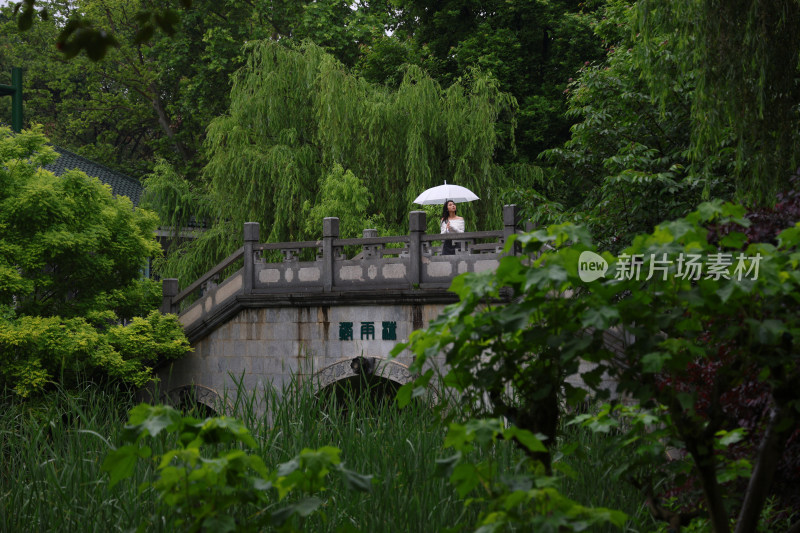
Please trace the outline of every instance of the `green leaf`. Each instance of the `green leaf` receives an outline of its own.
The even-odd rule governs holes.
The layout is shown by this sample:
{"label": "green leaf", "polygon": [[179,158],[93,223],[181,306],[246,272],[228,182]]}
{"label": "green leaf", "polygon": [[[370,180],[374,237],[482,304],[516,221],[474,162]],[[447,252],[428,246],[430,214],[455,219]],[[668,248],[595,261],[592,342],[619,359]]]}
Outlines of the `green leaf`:
{"label": "green leaf", "polygon": [[548,451],[546,447],[539,438],[530,431],[513,426],[511,426],[503,431],[504,437],[509,440],[515,439],[531,452],[546,452]]}
{"label": "green leaf", "polygon": [[779,247],[782,249],[790,249],[796,247],[800,244],[800,222],[797,222],[794,227],[783,230],[778,236]]}
{"label": "green leaf", "polygon": [[747,431],[743,428],[737,428],[737,429],[730,431],[721,430],[716,433],[717,441],[719,445],[723,447],[727,447],[731,444],[739,442],[745,438]]}
{"label": "green leaf", "polygon": [[758,340],[761,344],[768,345],[774,345],[779,343],[782,336],[786,330],[786,326],[782,321],[774,319],[768,319],[761,322],[754,321],[756,325],[757,329],[756,329]]}
{"label": "green leaf", "polygon": [[456,451],[454,454],[448,457],[436,459],[435,475],[442,477],[450,477],[455,467],[460,461],[463,455],[460,451]]}
{"label": "green leaf", "polygon": [[649,373],[657,373],[661,371],[665,363],[672,358],[671,354],[662,352],[652,352],[644,355],[642,358],[642,371]]}
{"label": "green leaf", "polygon": [[220,417],[210,418],[206,420],[192,425],[199,430],[198,437],[203,443],[214,444],[236,441],[243,443],[252,449],[257,448],[257,443],[250,433],[246,426],[236,419],[230,417],[222,416]]}
{"label": "green leaf", "polygon": [[557,461],[552,464],[553,471],[554,470],[562,473],[566,476],[571,479],[578,479],[578,472],[568,464],[563,461]]}
{"label": "green leaf", "polygon": [[122,480],[132,476],[138,459],[150,457],[151,451],[149,447],[140,447],[136,445],[125,445],[109,453],[104,460],[102,465],[101,470],[110,474],[110,487],[112,487]]}
{"label": "green leaf", "polygon": [[615,307],[608,305],[603,306],[590,307],[586,309],[581,318],[581,322],[584,327],[593,327],[599,329],[607,329],[611,326],[613,321],[619,318],[619,312]]}
{"label": "green leaf", "polygon": [[225,515],[217,515],[208,516],[202,523],[204,531],[212,531],[222,533],[226,533],[237,530],[235,519],[231,516]]}
{"label": "green leaf", "polygon": [[370,492],[372,488],[373,476],[369,475],[360,474],[342,467],[340,470],[344,477],[345,483],[348,489],[363,492]]}
{"label": "green leaf", "polygon": [[470,492],[480,485],[481,477],[475,465],[468,463],[461,463],[456,466],[450,478],[451,483],[455,485],[460,497],[463,498],[467,496]]}
{"label": "green leaf", "polygon": [[398,390],[395,398],[400,408],[403,408],[409,405],[412,397],[412,393],[415,387],[413,382],[409,382],[401,386]]}
{"label": "green leaf", "polygon": [[322,503],[322,500],[316,497],[307,497],[294,504],[285,507],[273,512],[271,515],[272,522],[276,525],[280,527],[290,518],[296,514],[299,516],[304,517],[308,516],[319,508]]}
{"label": "green leaf", "polygon": [[722,304],[727,303],[730,298],[737,289],[736,284],[729,282],[721,284],[723,285],[717,290],[717,294],[719,297]]}
{"label": "green leaf", "polygon": [[467,422],[466,427],[466,435],[468,439],[476,441],[480,446],[484,447],[495,441],[496,437],[503,432],[503,421],[494,417],[489,419],[472,419]]}
{"label": "green leaf", "polygon": [[747,236],[741,232],[733,231],[723,237],[720,241],[720,245],[729,248],[738,249],[742,248],[747,241]]}
{"label": "green leaf", "polygon": [[129,414],[129,424],[125,426],[125,430],[123,434],[123,438],[130,441],[134,440],[143,434],[153,437],[157,436],[162,430],[174,431],[182,425],[182,417],[180,413],[171,407],[163,405],[152,406],[147,404],[140,404],[132,409]]}

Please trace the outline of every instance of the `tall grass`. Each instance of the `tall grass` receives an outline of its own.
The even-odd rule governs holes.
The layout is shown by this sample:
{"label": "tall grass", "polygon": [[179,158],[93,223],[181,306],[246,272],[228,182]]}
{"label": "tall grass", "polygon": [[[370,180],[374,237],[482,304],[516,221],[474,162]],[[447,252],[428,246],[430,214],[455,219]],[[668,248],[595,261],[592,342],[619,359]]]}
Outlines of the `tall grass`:
{"label": "tall grass", "polygon": [[[568,454],[557,453],[557,460],[566,464],[569,470],[573,471],[575,475],[562,477],[559,489],[562,493],[586,506],[593,507],[602,507],[624,511],[629,517],[629,521],[623,530],[629,532],[647,532],[666,530],[666,524],[657,524],[643,505],[645,496],[630,484],[614,478],[613,471],[629,460],[623,451],[615,447],[610,439],[581,426],[563,424],[560,439],[560,449],[568,447],[573,450]],[[598,526],[594,531],[603,532],[619,531],[610,525]]]}
{"label": "tall grass", "polygon": [[[295,456],[301,449],[332,445],[341,449],[347,469],[374,476],[373,491],[361,494],[346,490],[342,482],[334,479],[325,495],[324,516],[315,516],[305,523],[305,531],[332,532],[345,528],[365,532],[439,532],[458,523],[473,524],[478,508],[466,507],[448,481],[433,474],[437,459],[447,453],[441,449],[447,425],[428,407],[418,403],[400,411],[389,401],[369,401],[366,394],[344,395],[344,401],[321,401],[304,387],[292,387],[293,392],[281,396],[270,391],[258,398],[239,393],[229,414],[245,422],[260,445],[257,452],[271,469]],[[138,491],[139,484],[154,477],[152,465],[140,460],[134,478],[111,489],[100,465],[112,445],[116,445],[133,401],[130,394],[89,386],[78,392],[57,391],[37,403],[21,402],[9,393],[0,398],[0,531],[18,532],[31,531],[130,531],[143,524],[145,531],[167,531],[152,490]],[[571,485],[564,485],[566,495],[584,503],[622,508],[641,498],[621,493],[621,488],[609,486],[600,473],[589,468]],[[503,442],[493,452],[500,471],[512,469],[521,452]],[[596,499],[598,489],[621,499]],[[165,441],[152,450],[158,455],[171,444]]]}
{"label": "tall grass", "polygon": [[[267,464],[276,465],[291,459],[302,449],[331,445],[341,449],[346,467],[359,473],[373,475],[375,480],[372,491],[366,494],[347,491],[341,482],[334,481],[325,511],[326,521],[314,516],[306,526],[306,531],[333,532],[345,523],[363,532],[423,532],[440,531],[465,519],[463,502],[446,480],[433,475],[437,458],[441,457],[446,425],[429,407],[420,402],[401,410],[387,398],[356,388],[318,398],[303,386],[292,386],[293,394],[282,396],[267,393],[266,403],[269,409],[263,414],[256,412],[253,401],[237,402],[234,407],[236,414],[254,433],[262,446],[260,452]],[[518,452],[511,446],[502,446],[497,459],[508,468]]]}
{"label": "tall grass", "polygon": [[[109,490],[106,476],[100,467],[110,445],[117,437],[132,403],[123,395],[90,385],[78,392],[55,391],[44,399],[34,402],[19,401],[10,393],[3,395],[0,416],[0,530],[10,532],[41,531],[109,531],[127,529],[142,521],[152,510],[151,502],[137,495],[135,486],[125,492]],[[144,481],[145,468],[136,473],[138,481]]]}

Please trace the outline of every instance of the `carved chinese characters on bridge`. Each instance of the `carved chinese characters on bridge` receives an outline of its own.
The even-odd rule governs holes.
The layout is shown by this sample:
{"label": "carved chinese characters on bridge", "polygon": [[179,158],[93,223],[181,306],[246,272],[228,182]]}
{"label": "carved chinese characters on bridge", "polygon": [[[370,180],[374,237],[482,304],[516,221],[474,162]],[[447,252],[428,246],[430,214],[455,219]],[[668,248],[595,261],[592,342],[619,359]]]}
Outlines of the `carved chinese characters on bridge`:
{"label": "carved chinese characters on bridge", "polygon": [[[391,340],[393,341],[397,339],[396,332],[396,322],[392,321],[383,321],[381,324],[381,340]],[[360,322],[360,340],[375,340],[375,326],[373,321]],[[353,322],[340,322],[339,327],[339,341],[354,340],[354,326]]]}
{"label": "carved chinese characters on bridge", "polygon": [[341,322],[339,329],[339,340],[353,340],[353,322]]}

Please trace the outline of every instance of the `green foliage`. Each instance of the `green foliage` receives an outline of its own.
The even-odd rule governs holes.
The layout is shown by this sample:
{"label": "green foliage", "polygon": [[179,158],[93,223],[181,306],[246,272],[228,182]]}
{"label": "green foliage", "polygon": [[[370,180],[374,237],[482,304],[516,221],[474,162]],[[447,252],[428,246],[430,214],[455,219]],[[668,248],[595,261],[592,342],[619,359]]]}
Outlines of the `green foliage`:
{"label": "green foliage", "polygon": [[101,303],[114,303],[133,311],[136,297],[148,301],[152,309],[154,290],[145,282],[139,281],[140,273],[148,258],[160,254],[160,249],[154,237],[157,220],[154,214],[145,210],[134,210],[127,197],[112,198],[110,188],[80,172],[72,171],[61,177],[40,169],[40,165],[53,159],[53,150],[45,146],[46,138],[36,129],[14,136],[6,128],[0,130],[0,252],[0,303],[13,306],[22,314],[74,317],[96,308]]}
{"label": "green foliage", "polygon": [[[129,443],[109,453],[103,464],[103,470],[109,473],[111,486],[132,476],[138,459],[150,459],[153,451],[144,442],[158,437],[162,432],[177,436],[177,448],[152,457],[157,467],[157,478],[150,484],[157,492],[171,526],[187,531],[215,530],[228,531],[259,531],[271,524],[283,531],[301,531],[302,519],[319,510],[324,502],[318,497],[328,486],[328,474],[335,473],[342,475],[351,490],[370,491],[370,478],[345,469],[341,461],[339,448],[324,446],[316,450],[304,449],[295,457],[270,473],[261,457],[241,448],[255,449],[258,444],[245,426],[237,420],[225,416],[201,420],[182,415],[171,407],[141,404],[130,411],[129,420],[121,439]],[[246,521],[238,521],[233,512],[244,510],[251,517]],[[276,502],[284,502],[279,509],[266,513]]]}
{"label": "green foliage", "polygon": [[[561,148],[546,150],[543,154],[552,165],[550,183],[536,187],[536,193],[565,207],[567,219],[589,225],[598,239],[616,252],[638,233],[650,231],[660,221],[684,216],[701,202],[714,198],[733,199],[761,205],[772,204],[777,191],[785,189],[800,160],[796,152],[798,124],[796,82],[800,45],[794,25],[799,18],[797,2],[770,1],[749,3],[626,1],[607,1],[593,29],[608,53],[602,62],[586,62],[575,81],[567,87],[569,115],[581,121],[571,129],[571,138]],[[562,218],[556,212],[542,222],[551,224]],[[538,206],[538,197],[528,202],[531,215]]]}
{"label": "green foliage", "polygon": [[583,65],[578,76],[567,88],[569,115],[580,121],[571,129],[571,138],[561,147],[545,151],[543,155],[552,165],[549,174],[550,182],[537,187],[540,197],[535,196],[526,203],[540,211],[542,202],[554,202],[563,209],[534,213],[543,225],[570,219],[586,224],[605,247],[616,251],[628,244],[636,234],[649,231],[661,221],[683,216],[703,200],[732,197],[733,188],[727,175],[733,168],[728,149],[707,155],[699,166],[689,157],[691,119],[691,102],[696,84],[695,76],[684,76],[680,73],[682,57],[665,34],[660,47],[651,52],[652,58],[659,61],[659,70],[671,81],[658,100],[653,94],[652,84],[642,60],[647,44],[631,34],[636,11],[630,2],[614,1],[604,5],[602,19],[594,25],[594,31],[608,49],[605,61]]}
{"label": "green foliage", "polygon": [[0,318],[0,385],[11,388],[23,398],[38,394],[57,382],[68,387],[76,386],[83,379],[108,376],[133,386],[143,386],[152,379],[152,367],[184,355],[191,350],[175,315],[162,316],[158,311],[153,311],[145,318],[136,318],[127,326],[107,324],[116,320],[114,312],[91,313],[87,319],[31,316],[7,317]]}
{"label": "green foliage", "polygon": [[[51,16],[48,20],[39,22],[27,31],[19,32],[13,19],[0,17],[0,40],[3,44],[0,54],[0,62],[4,67],[15,65],[23,67],[24,101],[24,119],[26,125],[43,124],[45,133],[57,144],[113,168],[136,176],[149,166],[145,162],[152,152],[143,144],[144,140],[158,135],[158,125],[151,117],[150,102],[131,86],[125,86],[120,81],[132,78],[124,75],[116,65],[102,66],[81,55],[65,62],[54,45],[64,20],[72,11],[73,7],[63,2],[41,2],[37,5],[47,8]],[[6,111],[5,105],[0,111],[1,117]]]}
{"label": "green foliage", "polygon": [[319,200],[310,208],[311,203],[307,201],[304,205],[304,211],[308,211],[305,229],[306,235],[321,235],[324,217],[338,217],[340,222],[340,237],[345,238],[354,238],[362,236],[362,230],[371,227],[366,215],[370,202],[371,195],[367,187],[350,170],[346,171],[337,163],[333,167],[330,173],[325,176],[320,185]]}
{"label": "green foliage", "polygon": [[[160,159],[166,159],[191,181],[196,181],[205,162],[203,142],[209,121],[229,108],[230,78],[244,63],[243,43],[266,38],[286,44],[310,38],[347,65],[354,64],[364,47],[383,35],[384,20],[390,15],[385,2],[361,2],[357,10],[337,0],[307,1],[270,0],[242,3],[235,0],[177,0],[156,4],[146,1],[97,1],[25,0],[22,15],[14,16],[12,7],[4,7],[0,21],[0,64],[25,67],[25,120],[46,124],[46,131],[55,142],[85,156],[136,176],[149,172]],[[27,19],[32,4],[50,16],[24,28],[17,23]]]}
{"label": "green foliage", "polygon": [[[444,444],[445,448],[453,447],[455,455],[437,461],[440,472],[447,475],[461,497],[471,496],[464,505],[480,505],[482,509],[475,525],[476,531],[489,532],[518,528],[539,531],[581,531],[607,522],[620,528],[627,522],[627,517],[623,512],[600,508],[587,508],[563,496],[556,488],[556,478],[544,475],[541,464],[526,457],[517,464],[512,476],[498,476],[497,464],[491,451],[498,440],[514,440],[529,452],[541,452],[546,450],[539,438],[528,431],[512,426],[506,428],[502,419],[471,419],[465,425],[451,424]],[[465,455],[477,449],[483,451],[483,459],[477,461],[468,459]]]}
{"label": "green foliage", "polygon": [[[109,188],[75,170],[59,178],[39,167],[54,159],[55,153],[37,128],[12,136],[8,129],[0,129],[0,300],[0,383],[23,397],[33,396],[57,382],[73,387],[81,378],[107,376],[138,387],[150,380],[154,365],[182,356],[190,349],[177,318],[153,311],[160,301],[160,286],[156,281],[141,279],[141,270],[149,257],[161,252],[154,236],[156,218],[152,212],[134,208],[126,197],[113,198]],[[122,320],[131,321],[126,327],[117,323]]]}
{"label": "green foliage", "polygon": [[354,68],[354,73],[373,83],[384,85],[395,90],[400,84],[408,64],[419,64],[420,60],[417,56],[416,51],[411,41],[403,40],[389,36],[384,36],[374,41],[371,46],[364,46],[362,56]]}
{"label": "green foliage", "polygon": [[[663,110],[667,109],[675,78],[696,80],[696,86],[690,97],[691,114],[689,156],[694,163],[701,166],[710,158],[712,163],[721,152],[729,151],[734,163],[732,172],[738,198],[769,206],[778,191],[784,190],[799,163],[797,102],[800,98],[800,88],[796,81],[800,64],[800,4],[793,0],[771,0],[723,2],[716,0],[665,2],[658,0],[647,0],[638,3],[636,30],[642,33],[643,69]],[[667,47],[673,50],[668,62],[675,62],[677,72],[663,69],[666,57],[663,51]]]}
{"label": "green foliage", "polygon": [[[800,376],[796,342],[800,328],[795,308],[800,294],[797,245],[800,240],[800,225],[785,230],[778,237],[779,246],[753,242],[744,251],[734,233],[717,243],[709,242],[708,225],[747,225],[743,207],[715,202],[704,204],[684,218],[661,224],[650,234],[641,235],[617,258],[605,252],[602,257],[610,264],[607,277],[584,283],[578,271],[580,252],[595,251],[588,233],[581,227],[563,223],[516,238],[530,259],[515,255],[504,258],[495,273],[465,275],[454,280],[452,288],[460,298],[424,331],[413,332],[409,345],[416,357],[411,371],[421,372],[432,356],[443,351],[448,367],[444,382],[457,390],[466,405],[477,406],[489,414],[507,416],[515,426],[552,438],[556,431],[560,398],[573,405],[583,400],[587,391],[564,380],[578,371],[587,388],[600,396],[609,394],[601,382],[604,372],[617,379],[617,392],[639,400],[650,412],[635,424],[664,425],[692,460],[705,495],[705,504],[715,531],[728,529],[726,500],[742,503],[743,495],[723,482],[742,474],[743,463],[725,465],[718,452],[737,428],[725,426],[718,406],[722,393],[756,368],[769,391],[774,408],[766,435],[768,449],[781,450],[800,417],[800,396],[793,385]],[[715,361],[722,345],[732,346],[729,356],[723,358],[709,388],[682,386],[694,362]],[[754,451],[748,460],[754,468],[749,491],[766,494],[770,470],[775,468],[767,453]],[[707,263],[722,258],[721,274],[705,272],[696,279],[677,272],[689,254],[699,254]],[[664,448],[641,445],[626,432],[635,451],[647,464]],[[764,498],[743,505],[739,520],[748,523],[758,516]],[[404,402],[434,376],[430,370],[399,393]],[[515,299],[506,305],[495,304],[501,289],[514,291]],[[631,257],[641,257],[640,270],[631,270]],[[581,367],[581,361],[595,364]]]}
{"label": "green foliage", "polygon": [[190,349],[188,342],[183,333],[181,324],[176,315],[163,315],[154,309],[145,317],[135,317],[126,325],[115,325],[110,327],[107,332],[108,342],[114,348],[127,360],[135,360],[141,363],[155,367],[167,361],[176,359],[186,354]]}
{"label": "green foliage", "polygon": [[[484,494],[480,486],[463,500],[449,481],[436,473],[436,458],[454,454],[441,450],[448,424],[421,401],[401,411],[389,402],[371,403],[368,397],[346,397],[343,404],[323,408],[309,387],[295,383],[280,397],[273,391],[259,392],[240,390],[229,412],[246,426],[257,446],[254,450],[239,442],[201,446],[201,456],[208,460],[236,449],[260,457],[270,470],[298,458],[304,448],[339,447],[350,471],[374,473],[373,478],[361,480],[372,488],[370,492],[349,490],[347,475],[334,467],[325,479],[326,491],[313,495],[325,501],[319,509],[304,519],[303,530],[324,533],[348,531],[424,532],[443,531],[463,523],[462,531],[470,531],[484,505],[477,502],[466,506],[467,498]],[[139,444],[151,447],[150,459],[135,458],[134,474],[110,488],[110,475],[101,468],[113,445],[120,446],[129,411],[136,406],[130,393],[114,384],[106,387],[91,384],[74,391],[57,388],[39,399],[23,400],[8,390],[0,399],[0,458],[0,531],[23,531],[33,523],[45,531],[99,531],[140,529],[157,533],[175,530],[172,513],[164,513],[159,492],[152,484],[158,479],[158,462],[152,458],[180,448],[177,433],[162,429],[155,438],[145,437]],[[573,501],[581,494],[608,495],[609,500],[594,500],[592,506],[610,507],[616,505],[631,516],[630,530],[653,531],[652,522],[641,523],[640,499],[621,483],[603,476],[602,461],[590,462],[572,453],[572,466],[588,473],[589,482],[577,475],[569,489],[559,491]],[[516,476],[515,467],[524,455],[512,443],[499,437],[488,448],[475,444],[473,451],[464,452],[462,462],[493,460],[498,485],[506,476]],[[254,504],[228,508],[243,527],[285,506],[300,502],[304,497],[296,488],[278,505],[276,488],[269,489],[270,507],[258,515]],[[592,435],[586,430],[579,449],[588,449]],[[612,456],[624,463],[625,455],[610,453],[596,454],[604,460]],[[198,416],[190,403],[182,416]],[[594,527],[591,531],[611,531],[614,526]],[[266,406],[270,416],[256,410],[255,406]],[[249,476],[262,477],[251,469]],[[564,441],[564,448],[577,441]],[[291,519],[297,527],[298,517]]]}
{"label": "green foliage", "polygon": [[[513,99],[501,92],[495,81],[477,71],[445,90],[416,67],[409,68],[397,91],[375,86],[348,73],[340,63],[311,42],[293,50],[265,40],[249,44],[247,64],[235,77],[229,113],[214,120],[209,127],[207,148],[210,159],[204,171],[210,182],[208,205],[214,208],[211,230],[187,246],[185,254],[170,258],[166,271],[184,280],[196,277],[235,249],[243,222],[256,221],[269,231],[261,237],[269,242],[318,239],[319,227],[311,227],[307,214],[313,212],[314,219],[330,215],[328,208],[338,209],[328,197],[340,175],[347,190],[368,190],[371,201],[366,206],[363,198],[341,213],[355,224],[367,219],[390,228],[404,228],[413,199],[422,191],[447,179],[481,192],[484,202],[466,208],[466,218],[480,228],[497,227],[501,219],[500,194],[507,182],[504,172],[494,161],[495,150],[505,141],[497,131],[514,107]],[[186,254],[202,261],[191,249],[207,250],[205,262],[187,265]],[[169,194],[185,197],[184,187]],[[348,171],[362,183],[347,178]]]}
{"label": "green foliage", "polygon": [[[433,2],[429,0],[402,0],[395,3],[399,8],[396,35],[410,38],[414,50],[408,61],[422,66],[444,87],[469,74],[474,67],[489,72],[497,79],[502,90],[513,95],[519,104],[517,139],[521,161],[532,162],[541,150],[557,145],[568,138],[571,119],[563,115],[566,109],[563,94],[567,81],[584,62],[596,59],[602,54],[597,37],[591,33],[590,24],[595,17],[593,2],[559,2],[518,0],[450,0]],[[512,153],[504,153],[504,161],[516,161]]]}

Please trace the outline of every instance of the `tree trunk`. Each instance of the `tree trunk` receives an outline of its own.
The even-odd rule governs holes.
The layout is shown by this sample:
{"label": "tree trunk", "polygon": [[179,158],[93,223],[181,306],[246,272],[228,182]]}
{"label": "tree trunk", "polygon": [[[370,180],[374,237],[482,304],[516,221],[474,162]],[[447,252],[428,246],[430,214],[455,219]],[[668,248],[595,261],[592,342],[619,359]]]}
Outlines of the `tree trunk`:
{"label": "tree trunk", "polygon": [[787,411],[786,407],[780,406],[770,411],[767,428],[759,447],[751,477],[749,481],[742,506],[736,526],[735,533],[743,533],[756,531],[759,518],[763,507],[779,461],[782,455],[786,441],[794,427],[790,422],[791,416]]}
{"label": "tree trunk", "polygon": [[175,137],[175,132],[171,129],[169,118],[159,95],[159,89],[152,83],[150,84],[151,102],[152,106],[157,115],[159,124],[170,140],[184,163],[188,164],[191,158],[187,149],[184,144]]}
{"label": "tree trunk", "polygon": [[[729,519],[725,509],[719,484],[716,477],[716,463],[713,453],[713,442],[700,443],[695,439],[686,439],[688,451],[692,456],[699,473],[713,531],[717,533],[726,533],[730,531]],[[700,445],[705,446],[705,451],[700,451]]]}

